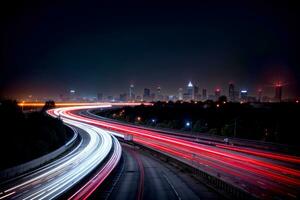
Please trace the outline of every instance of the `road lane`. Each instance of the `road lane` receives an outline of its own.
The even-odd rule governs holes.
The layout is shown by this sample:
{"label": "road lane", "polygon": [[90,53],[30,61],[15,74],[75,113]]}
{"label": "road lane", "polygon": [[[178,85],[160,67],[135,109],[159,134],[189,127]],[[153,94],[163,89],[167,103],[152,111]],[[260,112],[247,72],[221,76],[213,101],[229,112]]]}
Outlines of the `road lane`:
{"label": "road lane", "polygon": [[[123,154],[125,161],[125,168],[117,185],[110,195],[109,199],[113,200],[118,199],[138,199],[139,195],[139,187],[141,183],[143,186],[143,194],[142,199],[150,200],[155,199],[218,199],[222,199],[222,197],[218,195],[213,191],[195,180],[188,175],[169,165],[161,161],[149,154],[143,151],[123,143]],[[144,179],[140,179],[141,173],[141,166],[143,167],[144,175]],[[142,164],[138,165],[139,160]]]}
{"label": "road lane", "polygon": [[[21,178],[1,185],[0,194],[0,199],[41,199],[51,199],[56,198],[67,191],[81,181],[95,169],[101,165],[101,169],[91,184],[91,186],[97,187],[108,175],[118,162],[121,155],[121,148],[113,149],[113,147],[119,145],[118,141],[105,130],[86,124],[76,121],[68,119],[63,116],[61,116],[64,122],[75,127],[78,131],[82,139],[77,148],[61,158],[55,160],[47,165],[36,170],[27,176],[22,176]],[[50,114],[58,116],[61,111],[66,109],[56,109],[58,110],[49,111]],[[84,192],[84,200],[93,191],[93,187],[89,187],[90,189]],[[109,162],[104,162],[109,157],[110,154]],[[76,195],[71,198],[77,199]],[[112,154],[109,153],[114,150]]]}
{"label": "road lane", "polygon": [[214,176],[218,177],[227,182],[262,199],[267,199],[275,197],[278,198],[297,199],[300,194],[300,170],[298,164],[299,157],[292,157],[287,155],[258,150],[252,148],[248,149],[236,147],[233,149],[223,145],[218,145],[202,144],[192,140],[172,135],[164,134],[151,130],[146,130],[140,127],[112,122],[108,120],[104,120],[89,114],[86,109],[69,112],[68,114],[77,120],[96,125],[103,128],[117,132],[124,135],[132,135],[134,142],[168,154],[189,163]]}

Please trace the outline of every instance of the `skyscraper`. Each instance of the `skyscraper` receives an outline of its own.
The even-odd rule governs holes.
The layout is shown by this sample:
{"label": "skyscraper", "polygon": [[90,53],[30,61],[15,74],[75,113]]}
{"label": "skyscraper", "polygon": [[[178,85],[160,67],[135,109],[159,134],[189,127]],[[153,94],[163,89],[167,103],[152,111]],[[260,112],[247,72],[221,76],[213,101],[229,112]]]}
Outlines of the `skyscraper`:
{"label": "skyscraper", "polygon": [[178,100],[181,100],[179,101],[183,100],[183,90],[184,89],[180,88],[178,90]]}
{"label": "skyscraper", "polygon": [[193,91],[193,100],[200,100],[199,87],[198,86],[194,86]]}
{"label": "skyscraper", "polygon": [[217,88],[215,91],[215,100],[218,100],[221,94],[221,89]]}
{"label": "skyscraper", "polygon": [[161,92],[161,88],[159,85],[156,90],[157,93],[156,98],[157,101],[162,101],[163,100],[163,96]]}
{"label": "skyscraper", "polygon": [[69,92],[69,97],[71,101],[76,101],[77,99],[77,95],[75,90],[73,89],[72,88]]}
{"label": "skyscraper", "polygon": [[143,100],[146,101],[150,101],[150,89],[146,88],[144,90],[143,96]]}
{"label": "skyscraper", "polygon": [[280,83],[276,83],[275,86],[275,101],[280,102],[281,102],[282,98],[282,84]]}
{"label": "skyscraper", "polygon": [[131,83],[129,90],[129,99],[130,101],[134,101],[135,99],[134,89],[134,85],[132,84]]}
{"label": "skyscraper", "polygon": [[241,90],[240,93],[240,97],[242,101],[247,101],[248,95],[248,91],[246,90]]}
{"label": "skyscraper", "polygon": [[205,100],[203,101],[207,100],[207,90],[206,89],[202,89],[202,100]]}
{"label": "skyscraper", "polygon": [[188,83],[187,89],[187,93],[189,100],[194,100],[194,87],[191,81]]}
{"label": "skyscraper", "polygon": [[234,85],[235,84],[231,83],[229,85],[229,96],[228,96],[230,101],[234,102],[235,100],[235,90]]}
{"label": "skyscraper", "polygon": [[257,101],[260,102],[262,101],[262,89],[258,89],[258,92]]}

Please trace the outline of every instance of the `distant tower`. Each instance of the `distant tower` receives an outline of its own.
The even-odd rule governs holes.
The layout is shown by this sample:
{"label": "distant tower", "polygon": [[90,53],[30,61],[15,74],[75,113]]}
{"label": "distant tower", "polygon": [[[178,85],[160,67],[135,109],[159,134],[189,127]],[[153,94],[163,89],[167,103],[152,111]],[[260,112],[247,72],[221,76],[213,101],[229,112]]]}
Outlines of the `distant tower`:
{"label": "distant tower", "polygon": [[193,96],[194,98],[192,99],[196,100],[200,100],[199,89],[199,87],[198,86],[194,86],[193,91]]}
{"label": "distant tower", "polygon": [[241,90],[240,93],[240,97],[242,101],[247,101],[248,95],[248,91],[246,90]]}
{"label": "distant tower", "polygon": [[156,90],[157,94],[156,97],[157,95],[157,99],[158,101],[162,101],[163,100],[163,96],[161,92],[161,88],[159,85]]}
{"label": "distant tower", "polygon": [[194,98],[194,87],[191,81],[188,83],[187,89],[187,93],[189,97],[190,100],[193,100]]}
{"label": "distant tower", "polygon": [[262,101],[262,89],[258,89],[257,101],[260,102]]}
{"label": "distant tower", "polygon": [[146,88],[144,89],[143,98],[144,101],[149,101],[150,99],[150,89]]}
{"label": "distant tower", "polygon": [[229,85],[229,100],[233,102],[235,101],[235,90],[234,85],[235,84],[231,83]]}
{"label": "distant tower", "polygon": [[135,85],[131,84],[129,90],[129,100],[131,101],[135,100],[134,90],[134,86]]}
{"label": "distant tower", "polygon": [[72,89],[69,91],[70,96],[70,100],[73,101],[77,100],[76,99],[76,91]]}
{"label": "distant tower", "polygon": [[215,100],[218,100],[221,94],[221,89],[217,88],[215,91]]}
{"label": "distant tower", "polygon": [[275,86],[275,99],[277,102],[281,102],[282,100],[282,84],[280,83],[276,83]]}
{"label": "distant tower", "polygon": [[158,96],[161,95],[161,87],[159,85],[157,88],[157,94]]}
{"label": "distant tower", "polygon": [[202,98],[203,100],[207,100],[207,91],[208,90],[204,89],[202,91]]}
{"label": "distant tower", "polygon": [[178,98],[181,102],[183,99],[183,90],[184,89],[180,88],[178,90]]}

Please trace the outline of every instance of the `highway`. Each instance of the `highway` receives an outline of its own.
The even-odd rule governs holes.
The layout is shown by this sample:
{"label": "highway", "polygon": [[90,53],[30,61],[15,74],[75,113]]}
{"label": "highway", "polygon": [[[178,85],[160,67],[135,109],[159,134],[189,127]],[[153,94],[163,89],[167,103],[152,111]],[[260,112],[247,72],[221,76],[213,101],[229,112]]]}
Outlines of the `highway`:
{"label": "highway", "polygon": [[76,121],[65,118],[59,114],[65,109],[56,109],[49,111],[49,114],[53,116],[60,116],[63,121],[76,129],[81,137],[80,143],[71,151],[62,157],[53,161],[46,165],[39,168],[34,171],[21,176],[13,179],[15,180],[1,183],[0,199],[51,199],[56,198],[65,193],[70,189],[85,179],[85,177],[99,168],[90,180],[85,182],[76,192],[69,197],[69,199],[86,199],[105,179],[116,166],[120,160],[122,148],[116,138],[102,129]]}
{"label": "highway", "polygon": [[103,128],[126,135],[133,135],[133,142],[149,147],[174,157],[200,169],[255,196],[261,199],[269,199],[273,198],[286,199],[297,199],[299,195],[300,182],[299,157],[292,156],[249,148],[238,147],[234,146],[221,144],[217,145],[208,145],[199,143],[179,137],[158,132],[147,130],[134,126],[115,123],[102,120],[81,110],[70,110],[65,113],[69,118],[94,125]]}
{"label": "highway", "polygon": [[222,199],[222,197],[218,195],[213,191],[195,180],[186,174],[160,160],[137,148],[124,144],[123,145],[124,169],[122,170],[121,177],[117,184],[112,191],[108,199],[110,200],[121,199],[119,200],[142,199],[148,200],[157,199],[183,199],[181,200],[188,199],[192,200],[201,199],[206,199],[210,200],[215,199]]}
{"label": "highway", "polygon": [[[108,176],[117,165],[120,159],[122,149],[116,138],[123,138],[128,135],[132,135],[134,143],[154,150],[195,168],[221,180],[260,199],[298,199],[300,194],[300,157],[250,148],[228,145],[220,143],[203,142],[191,137],[183,137],[179,135],[150,130],[140,127],[103,119],[91,114],[88,110],[100,108],[110,108],[112,105],[102,105],[100,106],[84,106],[61,108],[47,111],[50,115],[61,118],[66,123],[75,127],[82,139],[79,145],[72,151],[61,158],[54,161],[30,174],[20,177],[14,182],[1,185],[0,199],[10,198],[15,199],[48,199],[58,197],[77,185],[76,191],[71,195],[69,199],[84,199],[90,196],[96,189]],[[131,149],[131,147],[125,146],[124,151],[125,168],[116,187],[112,188],[114,192],[110,195],[110,199],[129,199],[133,198],[144,199],[185,199],[207,198],[201,196],[206,187],[200,193],[193,187],[192,180],[183,181],[182,175],[169,168],[167,164]],[[84,179],[93,172],[93,176],[86,180]],[[84,180],[85,184],[77,184]]]}

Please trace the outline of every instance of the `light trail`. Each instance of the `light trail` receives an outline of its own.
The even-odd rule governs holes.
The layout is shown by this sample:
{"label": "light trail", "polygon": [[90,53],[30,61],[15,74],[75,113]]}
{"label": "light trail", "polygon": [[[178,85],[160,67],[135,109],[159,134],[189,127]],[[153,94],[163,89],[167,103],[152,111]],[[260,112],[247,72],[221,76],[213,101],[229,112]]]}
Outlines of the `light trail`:
{"label": "light trail", "polygon": [[[82,130],[81,132],[82,142],[72,151],[63,157],[52,162],[45,167],[34,171],[35,172],[3,187],[3,191],[0,191],[0,199],[10,198],[17,199],[53,199],[63,194],[75,185],[81,181],[94,170],[100,166],[101,167],[97,174],[93,176],[92,180],[87,182],[79,191],[72,196],[72,199],[86,199],[105,179],[116,166],[120,159],[121,155],[121,148],[119,142],[108,132],[100,128],[91,125],[65,118],[62,112],[69,109],[67,108],[61,108],[47,111],[49,114],[56,117],[59,116],[65,123]],[[111,105],[102,105],[102,107],[108,107]],[[80,198],[76,196],[80,194]],[[109,157],[108,161],[105,160]]]}
{"label": "light trail", "polygon": [[[143,104],[144,105],[152,105],[152,103],[146,103],[148,102],[140,103],[134,102],[130,103],[112,102],[109,103],[105,102],[96,102],[92,103],[82,102],[56,102],[55,105],[57,107],[68,107],[75,106],[73,107],[82,106],[100,106],[104,107],[111,106],[135,106]],[[45,106],[45,103],[43,102],[22,102],[18,103],[18,106],[23,107],[41,107]]]}
{"label": "light trail", "polygon": [[[291,163],[297,164],[300,159],[299,157],[291,156],[263,151],[258,151],[255,149],[235,147],[220,144],[215,146],[200,144],[184,138],[164,134],[151,130],[146,130],[141,127],[134,126],[102,120],[91,115],[84,115],[80,114],[80,107],[72,110],[68,110],[63,113],[67,118],[95,125],[120,134],[127,135],[129,134],[133,136],[133,141],[140,144],[159,151],[176,157],[204,169],[209,173],[214,175],[221,174],[222,179],[240,188],[249,192],[262,199],[266,199],[274,197],[293,199],[299,197],[300,179],[300,171],[297,165],[292,165]],[[86,107],[83,109],[92,109]]]}

